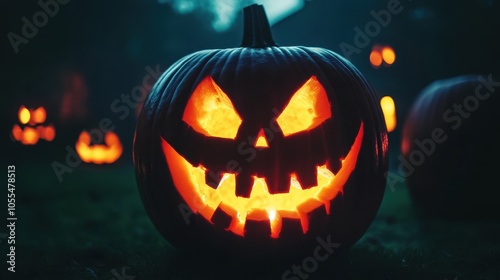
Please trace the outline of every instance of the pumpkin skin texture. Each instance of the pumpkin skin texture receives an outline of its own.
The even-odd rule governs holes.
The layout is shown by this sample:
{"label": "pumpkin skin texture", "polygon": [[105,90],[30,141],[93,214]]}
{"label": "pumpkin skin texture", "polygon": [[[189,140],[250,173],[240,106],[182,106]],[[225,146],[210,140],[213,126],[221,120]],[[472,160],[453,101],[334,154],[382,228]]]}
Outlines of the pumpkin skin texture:
{"label": "pumpkin skin texture", "polygon": [[[274,43],[262,5],[253,5],[244,9],[245,27],[242,46],[238,48],[200,51],[184,57],[166,70],[152,89],[139,116],[135,134],[133,151],[137,182],[146,210],[157,228],[171,244],[178,248],[204,255],[249,257],[256,261],[281,260],[310,255],[318,244],[317,237],[341,244],[341,248],[348,248],[362,236],[373,220],[383,197],[387,167],[387,132],[376,94],[358,70],[349,62],[335,53],[326,49],[302,47],[279,47]],[[316,193],[326,194],[321,202]],[[290,201],[293,187],[297,195]],[[231,190],[222,195],[223,187]]]}
{"label": "pumpkin skin texture", "polygon": [[[500,104],[500,99],[495,90],[500,84],[499,79],[489,75],[462,75],[433,82],[421,91],[411,108],[404,125],[401,146],[403,159],[412,168],[405,167],[406,179],[412,201],[422,216],[458,219],[488,219],[500,217],[500,200],[497,194],[494,175],[499,169],[500,150],[497,145],[499,141],[498,132],[500,128],[500,119],[495,112]],[[436,140],[431,135],[439,135]]]}

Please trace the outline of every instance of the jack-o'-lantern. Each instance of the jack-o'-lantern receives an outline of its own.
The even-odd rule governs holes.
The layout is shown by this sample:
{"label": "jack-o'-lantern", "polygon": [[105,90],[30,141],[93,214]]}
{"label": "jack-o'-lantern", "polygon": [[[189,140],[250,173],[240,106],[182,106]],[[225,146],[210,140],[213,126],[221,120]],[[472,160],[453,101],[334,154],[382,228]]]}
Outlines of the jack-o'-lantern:
{"label": "jack-o'-lantern", "polygon": [[80,134],[75,146],[76,151],[79,156],[83,162],[89,163],[100,164],[108,164],[116,162],[120,157],[122,155],[123,149],[121,142],[117,134],[111,131],[106,132],[103,137],[104,137],[104,143],[100,144],[94,142],[91,133],[84,130]]}
{"label": "jack-o'-lantern", "polygon": [[146,208],[154,223],[167,240],[178,247],[195,250],[199,253],[226,255],[254,256],[258,259],[295,257],[309,253],[317,244],[316,237],[329,235],[332,242],[341,243],[343,248],[347,248],[359,239],[373,220],[383,196],[387,166],[387,133],[378,98],[372,88],[358,70],[349,62],[335,53],[326,49],[303,47],[279,47],[274,43],[264,9],[259,4],[244,8],[245,23],[242,47],[238,48],[202,51],[189,55],[170,67],[154,86],[139,116],[134,139],[134,160],[139,188]]}
{"label": "jack-o'-lantern", "polygon": [[55,138],[55,127],[51,124],[45,124],[46,119],[47,115],[45,108],[41,106],[36,109],[29,109],[23,105],[19,108],[18,115],[18,119],[21,125],[15,124],[12,129],[11,134],[13,139],[20,142],[24,145],[33,145],[37,144],[40,139],[50,142]]}

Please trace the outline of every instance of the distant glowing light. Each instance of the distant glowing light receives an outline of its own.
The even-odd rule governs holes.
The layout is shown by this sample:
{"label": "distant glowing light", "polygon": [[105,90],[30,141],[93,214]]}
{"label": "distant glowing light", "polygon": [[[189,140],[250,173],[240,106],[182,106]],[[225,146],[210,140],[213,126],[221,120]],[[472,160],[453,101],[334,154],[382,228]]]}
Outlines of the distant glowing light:
{"label": "distant glowing light", "polygon": [[389,65],[393,64],[394,63],[396,59],[396,55],[394,51],[391,47],[384,47],[382,50],[382,57],[385,63],[386,63]]}
{"label": "distant glowing light", "polygon": [[27,145],[34,145],[38,142],[39,138],[39,136],[35,128],[30,127],[26,127],[23,131],[23,136],[21,140],[22,144]]}
{"label": "distant glowing light", "polygon": [[75,146],[76,151],[79,156],[83,161],[87,163],[102,164],[108,164],[113,163],[119,159],[122,154],[123,148],[121,143],[117,134],[113,132],[107,132],[104,138],[104,144],[92,144],[92,139],[90,133],[86,131],[82,131]]}
{"label": "distant glowing light", "polygon": [[32,112],[32,119],[33,123],[38,124],[44,123],[46,119],[46,111],[44,107],[40,107],[38,108]]}
{"label": "distant glowing light", "polygon": [[29,109],[28,110],[25,106],[21,106],[18,114],[19,120],[21,124],[26,124],[30,121],[31,115]]}
{"label": "distant glowing light", "polygon": [[21,141],[23,135],[23,131],[20,127],[20,126],[16,124],[16,125],[13,126],[12,133],[13,138],[17,141]]}
{"label": "distant glowing light", "polygon": [[395,103],[392,97],[388,96],[384,96],[380,101],[381,106],[384,116],[386,124],[387,130],[389,132],[393,132],[396,127],[397,123],[396,114],[396,110]]}
{"label": "distant glowing light", "polygon": [[45,140],[49,142],[53,140],[55,137],[55,129],[53,125],[48,125],[46,126],[40,125],[36,127],[37,132],[40,138]]}
{"label": "distant glowing light", "polygon": [[371,50],[369,59],[372,66],[376,68],[383,66],[389,67],[390,66],[395,63],[396,58],[396,54],[394,50],[391,46],[388,46],[374,45]]}
{"label": "distant glowing light", "polygon": [[46,141],[50,141],[54,140],[56,133],[54,126],[50,125],[45,128],[45,139]]}
{"label": "distant glowing light", "polygon": [[371,65],[375,67],[380,67],[383,61],[383,59],[381,53],[377,50],[372,50],[371,54],[370,52],[370,57],[369,57]]}
{"label": "distant glowing light", "polygon": [[44,107],[40,107],[35,110],[31,110],[27,108],[23,105],[21,105],[18,112],[18,117],[19,121],[22,125],[15,124],[11,131],[12,140],[18,141],[24,145],[34,145],[38,143],[40,139],[48,141],[52,141],[55,137],[56,132],[55,128],[52,124],[46,125],[42,124],[46,122],[47,115],[46,111]]}

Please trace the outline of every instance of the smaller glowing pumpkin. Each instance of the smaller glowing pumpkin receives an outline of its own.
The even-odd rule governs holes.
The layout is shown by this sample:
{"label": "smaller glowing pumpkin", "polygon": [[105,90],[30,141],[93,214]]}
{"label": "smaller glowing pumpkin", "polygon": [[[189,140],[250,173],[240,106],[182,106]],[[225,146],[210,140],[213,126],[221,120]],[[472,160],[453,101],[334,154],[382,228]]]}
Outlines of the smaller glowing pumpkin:
{"label": "smaller glowing pumpkin", "polygon": [[100,164],[108,164],[116,162],[120,157],[122,155],[123,149],[121,142],[117,134],[113,132],[106,132],[104,136],[104,144],[93,144],[92,138],[89,132],[85,131],[82,131],[76,143],[75,147],[78,155],[79,155],[83,162],[89,163]]}
{"label": "smaller glowing pumpkin", "polygon": [[52,124],[44,125],[47,115],[45,108],[42,106],[35,109],[28,109],[23,105],[19,108],[18,115],[18,119],[23,127],[18,124],[14,125],[11,132],[13,139],[20,142],[24,145],[33,145],[37,144],[40,139],[42,139],[51,142],[55,137],[56,131],[54,126]]}

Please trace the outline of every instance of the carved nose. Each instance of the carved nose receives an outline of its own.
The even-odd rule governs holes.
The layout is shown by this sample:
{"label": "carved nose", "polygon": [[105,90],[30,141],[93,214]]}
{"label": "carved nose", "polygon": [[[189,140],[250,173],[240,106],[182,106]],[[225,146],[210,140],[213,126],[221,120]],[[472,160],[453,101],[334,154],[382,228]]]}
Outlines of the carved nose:
{"label": "carved nose", "polygon": [[257,135],[254,145],[254,147],[263,148],[267,148],[269,147],[267,139],[265,133],[263,129],[260,129],[259,133]]}

